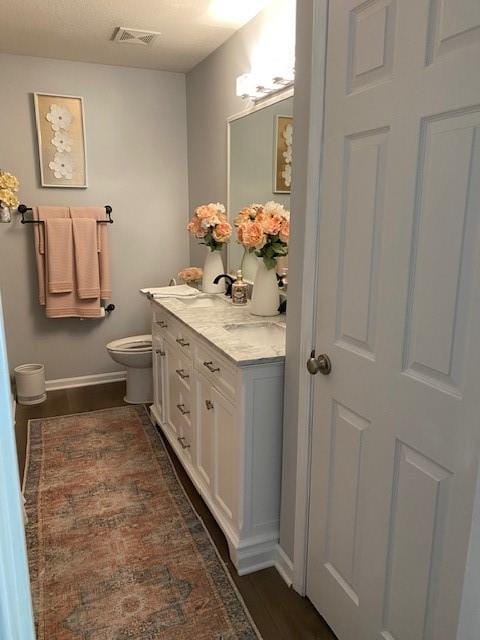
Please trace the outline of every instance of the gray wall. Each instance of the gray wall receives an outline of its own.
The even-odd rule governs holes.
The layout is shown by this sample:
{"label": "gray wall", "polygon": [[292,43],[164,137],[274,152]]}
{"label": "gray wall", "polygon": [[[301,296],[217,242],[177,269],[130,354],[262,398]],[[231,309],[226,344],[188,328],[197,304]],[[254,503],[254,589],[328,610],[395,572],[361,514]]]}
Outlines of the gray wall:
{"label": "gray wall", "polygon": [[[236,77],[250,71],[257,46],[268,31],[274,29],[279,16],[290,0],[275,0],[220,47],[192,70],[187,76],[188,157],[189,175],[189,192],[190,210],[202,203],[213,201],[220,201],[226,204],[227,196],[227,118],[246,109],[247,105],[241,98],[236,97]],[[205,248],[192,239],[190,252],[192,265],[202,266],[204,260]],[[279,38],[272,47],[281,47],[283,39]],[[292,22],[292,33],[295,26]]]}
{"label": "gray wall", "polygon": [[[0,285],[4,304],[9,361],[11,368],[22,362],[45,362],[47,379],[52,379],[108,372],[119,368],[105,352],[105,344],[113,339],[150,331],[147,304],[138,292],[139,287],[161,285],[188,262],[188,240],[185,228],[188,212],[185,76],[181,74],[0,54],[0,76],[2,80],[2,95],[0,101],[0,167],[17,175],[21,182],[20,201],[32,205],[42,204],[75,205],[112,204],[115,224],[109,226],[114,313],[104,320],[46,319],[37,301],[32,228],[18,223],[0,224]],[[39,182],[38,159],[31,92],[83,95],[85,104],[89,189],[40,188]]]}

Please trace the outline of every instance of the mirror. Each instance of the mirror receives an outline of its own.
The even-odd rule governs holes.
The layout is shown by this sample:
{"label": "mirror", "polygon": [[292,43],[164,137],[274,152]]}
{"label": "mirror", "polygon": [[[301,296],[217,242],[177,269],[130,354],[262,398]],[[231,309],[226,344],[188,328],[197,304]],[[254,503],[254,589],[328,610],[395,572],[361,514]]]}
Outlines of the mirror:
{"label": "mirror", "polygon": [[[232,117],[228,122],[229,130],[229,196],[228,209],[231,225],[240,209],[252,203],[264,203],[274,200],[290,210],[291,148],[291,139],[293,108],[293,95],[271,104],[259,107],[247,113]],[[236,241],[235,231],[228,247],[228,270],[234,272],[241,267],[245,249]],[[248,267],[244,265],[244,277],[248,280],[252,279]],[[288,266],[283,262],[282,267]]]}

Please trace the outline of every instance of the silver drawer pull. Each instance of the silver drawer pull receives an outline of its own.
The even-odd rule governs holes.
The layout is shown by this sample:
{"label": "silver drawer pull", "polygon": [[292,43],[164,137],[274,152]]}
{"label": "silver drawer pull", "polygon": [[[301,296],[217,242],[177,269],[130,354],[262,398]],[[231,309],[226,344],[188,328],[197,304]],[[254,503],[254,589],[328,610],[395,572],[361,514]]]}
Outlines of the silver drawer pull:
{"label": "silver drawer pull", "polygon": [[187,379],[190,377],[189,374],[184,371],[184,369],[176,369],[176,372],[179,377],[183,380]]}
{"label": "silver drawer pull", "polygon": [[219,372],[220,370],[220,368],[213,365],[213,361],[204,361],[203,364],[210,372]]}
{"label": "silver drawer pull", "polygon": [[190,411],[186,409],[184,404],[177,404],[176,406],[182,415],[186,415],[190,414]]}
{"label": "silver drawer pull", "polygon": [[163,357],[166,355],[166,352],[160,349],[156,349],[155,351],[155,355],[156,354],[160,356]]}
{"label": "silver drawer pull", "polygon": [[180,346],[185,347],[189,346],[190,344],[188,341],[183,338],[177,338],[176,341]]}
{"label": "silver drawer pull", "polygon": [[179,442],[183,449],[187,449],[190,448],[190,444],[186,444],[185,439],[186,441],[185,437],[179,437],[177,438]]}
{"label": "silver drawer pull", "polygon": [[168,324],[164,321],[157,321],[156,323],[159,327],[163,328],[167,328],[168,326]]}
{"label": "silver drawer pull", "polygon": [[205,402],[207,410],[213,410],[214,406],[213,402],[210,400],[206,400]]}

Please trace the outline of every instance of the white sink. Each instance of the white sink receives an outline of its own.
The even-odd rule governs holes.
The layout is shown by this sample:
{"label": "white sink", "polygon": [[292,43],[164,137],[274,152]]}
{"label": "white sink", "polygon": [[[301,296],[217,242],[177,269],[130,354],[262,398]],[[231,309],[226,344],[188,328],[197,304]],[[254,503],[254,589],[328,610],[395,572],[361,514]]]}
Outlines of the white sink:
{"label": "white sink", "polygon": [[256,323],[241,323],[224,325],[224,329],[238,337],[250,341],[254,341],[265,344],[276,345],[285,341],[286,327],[282,324],[275,322],[258,322]]}

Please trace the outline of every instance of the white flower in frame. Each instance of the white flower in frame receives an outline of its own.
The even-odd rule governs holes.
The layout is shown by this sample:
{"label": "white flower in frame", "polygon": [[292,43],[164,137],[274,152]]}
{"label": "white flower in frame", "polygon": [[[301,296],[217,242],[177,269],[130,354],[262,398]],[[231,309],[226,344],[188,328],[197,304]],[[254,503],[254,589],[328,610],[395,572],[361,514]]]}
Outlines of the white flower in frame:
{"label": "white flower in frame", "polygon": [[68,136],[67,132],[63,131],[56,131],[54,136],[51,141],[54,146],[56,147],[58,152],[66,151],[67,152],[71,152],[73,143],[73,140]]}
{"label": "white flower in frame", "polygon": [[285,161],[285,163],[290,164],[292,161],[292,146],[290,145],[288,145],[286,151],[282,152],[284,153],[282,154]]}
{"label": "white flower in frame", "polygon": [[293,128],[292,124],[289,123],[285,128],[283,132],[283,136],[288,147],[292,145],[293,137]]}
{"label": "white flower in frame", "polygon": [[64,178],[70,180],[73,178],[73,162],[71,157],[68,153],[58,152],[55,155],[54,160],[49,163],[49,167],[54,173],[55,178],[59,179]]}
{"label": "white flower in frame", "polygon": [[55,104],[50,105],[50,110],[45,117],[51,123],[51,127],[53,131],[58,131],[61,129],[68,130],[72,124],[73,118],[72,114],[67,107],[63,107]]}
{"label": "white flower in frame", "polygon": [[290,187],[291,185],[292,173],[292,168],[290,164],[286,164],[284,169],[281,174],[284,181],[286,187]]}

